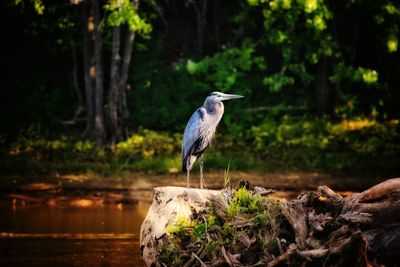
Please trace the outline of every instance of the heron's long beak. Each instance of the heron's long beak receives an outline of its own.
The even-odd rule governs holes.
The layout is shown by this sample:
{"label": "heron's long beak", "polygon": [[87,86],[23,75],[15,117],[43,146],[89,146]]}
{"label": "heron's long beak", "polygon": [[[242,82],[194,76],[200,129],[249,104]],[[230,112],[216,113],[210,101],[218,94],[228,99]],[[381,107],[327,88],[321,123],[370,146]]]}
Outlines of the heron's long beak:
{"label": "heron's long beak", "polygon": [[243,98],[245,96],[230,94],[222,94],[221,99],[223,100],[227,100],[239,98]]}

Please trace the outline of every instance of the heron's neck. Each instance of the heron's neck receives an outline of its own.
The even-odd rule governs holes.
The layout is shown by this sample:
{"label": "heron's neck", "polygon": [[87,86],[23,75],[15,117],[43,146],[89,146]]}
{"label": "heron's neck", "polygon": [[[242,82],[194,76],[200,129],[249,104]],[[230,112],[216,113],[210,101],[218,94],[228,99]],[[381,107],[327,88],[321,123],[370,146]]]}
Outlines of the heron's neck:
{"label": "heron's neck", "polygon": [[224,112],[224,104],[221,102],[217,102],[215,105],[215,114],[219,116],[221,118]]}
{"label": "heron's neck", "polygon": [[214,116],[218,117],[218,121],[221,118],[224,112],[224,106],[222,102],[221,101],[215,102],[207,101],[204,106],[209,114],[213,116]]}

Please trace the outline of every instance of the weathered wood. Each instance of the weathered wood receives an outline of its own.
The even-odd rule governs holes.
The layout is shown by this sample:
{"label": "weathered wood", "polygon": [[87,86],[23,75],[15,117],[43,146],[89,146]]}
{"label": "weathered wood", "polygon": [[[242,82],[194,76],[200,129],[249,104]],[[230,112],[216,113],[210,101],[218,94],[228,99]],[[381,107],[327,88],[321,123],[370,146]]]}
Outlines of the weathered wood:
{"label": "weathered wood", "polygon": [[[231,216],[229,221],[239,229],[250,229],[237,235],[233,247],[221,245],[220,249],[206,256],[205,249],[198,253],[192,248],[188,247],[184,249],[185,253],[189,253],[187,266],[227,266],[252,266],[261,262],[267,266],[304,266],[310,264],[314,266],[394,266],[400,262],[400,203],[400,178],[385,181],[363,192],[354,194],[344,198],[326,186],[320,186],[317,192],[309,192],[300,194],[297,199],[290,201],[282,201],[282,207],[278,217],[283,217],[286,221],[281,220],[275,225],[277,229],[270,233],[274,236],[264,236],[265,241],[275,240],[277,249],[273,251],[265,249],[254,254],[259,258],[249,259],[247,252],[257,247],[258,240],[251,234],[251,230],[258,223],[252,218],[247,218],[240,215]],[[165,227],[182,214],[188,218],[194,214],[199,215],[211,201],[215,216],[221,221],[228,216],[227,207],[232,197],[232,191],[203,190],[174,187],[155,188],[154,202],[142,227],[141,243],[146,264],[150,266],[157,258],[157,243],[165,233]],[[211,242],[217,233],[222,232],[221,225],[213,228],[213,232],[206,232],[205,242]],[[247,184],[246,188],[251,190],[251,186]]]}
{"label": "weathered wood", "polygon": [[310,193],[305,194],[301,194],[297,199],[290,202],[285,202],[283,208],[282,212],[283,214],[289,222],[293,229],[295,233],[295,238],[297,246],[301,249],[307,248],[306,241],[309,235],[309,229],[307,225],[307,221],[308,213],[306,209],[312,199],[317,198],[316,194]]}
{"label": "weathered wood", "polygon": [[183,217],[189,220],[189,218],[194,212],[198,213],[206,207],[206,204],[211,198],[216,199],[220,199],[223,203],[224,193],[218,190],[201,190],[193,188],[175,187],[159,187],[154,189],[154,197],[153,202],[141,227],[140,234],[140,241],[143,259],[148,266],[155,262],[157,255],[157,245],[161,242],[162,237],[166,235],[166,227],[173,224],[178,218]]}

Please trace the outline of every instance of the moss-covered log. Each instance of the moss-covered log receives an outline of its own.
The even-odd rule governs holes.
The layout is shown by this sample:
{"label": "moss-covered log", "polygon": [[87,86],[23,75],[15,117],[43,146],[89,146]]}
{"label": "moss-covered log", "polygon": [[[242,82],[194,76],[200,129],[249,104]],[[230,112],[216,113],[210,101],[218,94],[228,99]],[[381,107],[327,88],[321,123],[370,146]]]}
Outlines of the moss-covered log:
{"label": "moss-covered log", "polygon": [[394,266],[400,262],[400,178],[386,181],[360,193],[356,193],[344,198],[326,186],[320,186],[316,192],[304,192],[292,201],[278,200],[265,196],[272,191],[242,183],[235,189],[225,189],[221,191],[192,189],[173,187],[156,188],[154,201],[142,226],[141,233],[141,245],[143,258],[148,266],[312,266],[376,266],[381,265]]}

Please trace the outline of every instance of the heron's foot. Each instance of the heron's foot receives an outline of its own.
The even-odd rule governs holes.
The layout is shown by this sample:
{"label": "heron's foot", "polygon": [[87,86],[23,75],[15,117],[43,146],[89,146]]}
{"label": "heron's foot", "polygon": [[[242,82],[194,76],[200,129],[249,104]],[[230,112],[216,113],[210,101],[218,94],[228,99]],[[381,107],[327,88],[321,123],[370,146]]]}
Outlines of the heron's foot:
{"label": "heron's foot", "polygon": [[201,177],[200,180],[200,189],[206,189],[207,187],[207,186],[203,177]]}

